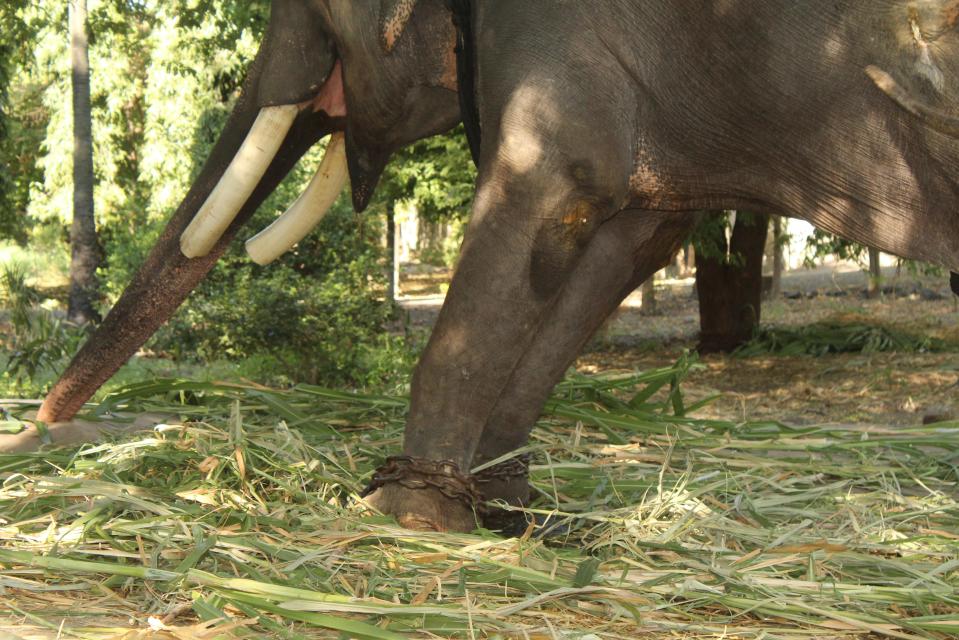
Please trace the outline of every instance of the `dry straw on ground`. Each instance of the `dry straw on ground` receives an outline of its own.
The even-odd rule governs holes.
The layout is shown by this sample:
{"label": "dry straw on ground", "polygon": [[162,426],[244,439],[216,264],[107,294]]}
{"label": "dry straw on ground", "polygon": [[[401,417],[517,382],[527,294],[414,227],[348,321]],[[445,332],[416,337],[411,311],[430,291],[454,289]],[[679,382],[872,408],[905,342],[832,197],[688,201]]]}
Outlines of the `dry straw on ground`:
{"label": "dry straw on ground", "polygon": [[828,426],[793,428],[774,423],[736,423],[691,419],[678,386],[690,363],[637,375],[570,379],[560,387],[530,445],[537,500],[533,510],[552,532],[547,538],[531,527],[522,538],[504,538],[489,532],[460,535],[412,533],[356,508],[356,496],[381,458],[399,448],[405,398],[355,395],[305,386],[283,392],[245,384],[204,384],[172,380],[140,385],[112,397],[96,410],[132,409],[177,415],[156,431],[118,443],[0,458],[0,638],[403,638],[461,637],[548,638],[848,638],[852,637],[945,638],[959,635],[959,422],[904,429]]}

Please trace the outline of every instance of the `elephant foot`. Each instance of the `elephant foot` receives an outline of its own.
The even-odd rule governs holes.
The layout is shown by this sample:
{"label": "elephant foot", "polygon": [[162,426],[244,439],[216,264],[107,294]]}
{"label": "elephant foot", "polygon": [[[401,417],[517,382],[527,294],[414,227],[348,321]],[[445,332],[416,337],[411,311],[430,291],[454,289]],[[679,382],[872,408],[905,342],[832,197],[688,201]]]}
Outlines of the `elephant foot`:
{"label": "elephant foot", "polygon": [[477,528],[477,519],[474,511],[461,502],[444,496],[442,492],[434,488],[410,489],[397,484],[381,487],[367,498],[367,502],[383,513],[394,517],[401,527],[416,531],[449,532],[458,532],[467,533]]}
{"label": "elephant foot", "polygon": [[[505,504],[512,507],[525,507],[530,503],[529,468],[529,455],[524,455],[513,458],[478,472],[474,476],[475,481],[486,500]],[[507,537],[518,537],[525,533],[532,521],[531,517],[524,512],[504,509],[488,503],[482,515],[483,526],[492,531],[496,531]]]}
{"label": "elephant foot", "polygon": [[484,528],[497,533],[506,538],[517,538],[525,535],[531,524],[535,524],[535,518],[523,511],[513,511],[495,507],[491,507],[487,512],[483,514],[482,521]]}
{"label": "elephant foot", "polygon": [[472,478],[461,473],[453,462],[438,462],[402,456],[388,459],[386,464],[377,470],[365,495],[367,503],[383,513],[394,516],[400,526],[413,530],[443,532],[470,532],[477,528],[476,510],[482,502],[482,498]]}

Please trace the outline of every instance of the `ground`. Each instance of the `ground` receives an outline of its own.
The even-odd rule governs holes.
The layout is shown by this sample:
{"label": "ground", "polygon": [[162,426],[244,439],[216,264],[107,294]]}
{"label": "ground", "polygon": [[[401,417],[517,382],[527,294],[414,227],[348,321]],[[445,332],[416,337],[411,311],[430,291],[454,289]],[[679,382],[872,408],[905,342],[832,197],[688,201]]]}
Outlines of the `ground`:
{"label": "ground", "polygon": [[[959,397],[959,310],[939,280],[923,280],[916,293],[870,301],[859,298],[860,275],[822,273],[790,275],[783,287],[791,297],[768,305],[766,318],[779,327],[815,327],[820,320],[839,318],[847,326],[881,325],[945,340],[933,350],[794,356],[768,355],[695,358],[684,353],[695,341],[696,311],[688,283],[670,283],[658,292],[661,316],[645,317],[634,304],[625,307],[576,363],[578,372],[560,386],[528,448],[539,525],[514,538],[482,531],[461,535],[410,533],[364,510],[357,496],[384,455],[398,450],[407,400],[403,396],[364,395],[309,386],[277,391],[254,384],[158,380],[130,389],[112,405],[130,412],[166,414],[155,430],[99,446],[71,447],[38,455],[0,455],[0,638],[90,638],[179,640],[209,638],[636,638],[959,638],[959,421],[922,425],[955,410]],[[405,301],[412,324],[426,329],[435,316],[436,300]],[[720,397],[686,415],[686,408],[718,393]],[[7,403],[13,416],[29,407]]]}
{"label": "ground", "polygon": [[[751,357],[714,355],[700,360],[706,367],[691,374],[685,389],[695,399],[719,393],[723,396],[702,412],[702,416],[730,420],[779,420],[798,425],[821,423],[867,423],[900,426],[918,425],[928,416],[950,415],[959,410],[959,347],[944,353],[865,353],[791,356],[765,355]],[[853,264],[840,264],[786,273],[783,282],[783,299],[764,303],[763,322],[767,326],[796,328],[832,319],[841,323],[877,323],[921,336],[934,336],[959,346],[959,300],[949,292],[947,276],[925,276],[885,269],[885,296],[875,300],[865,298],[866,275]],[[662,281],[657,288],[657,315],[643,315],[641,294],[634,293],[577,362],[576,369],[584,373],[657,368],[673,363],[684,350],[695,348],[698,329],[698,306],[691,279]],[[425,327],[432,323],[442,298],[435,294],[449,276],[443,271],[420,270],[409,280],[405,291],[412,293],[403,303],[413,324]]]}

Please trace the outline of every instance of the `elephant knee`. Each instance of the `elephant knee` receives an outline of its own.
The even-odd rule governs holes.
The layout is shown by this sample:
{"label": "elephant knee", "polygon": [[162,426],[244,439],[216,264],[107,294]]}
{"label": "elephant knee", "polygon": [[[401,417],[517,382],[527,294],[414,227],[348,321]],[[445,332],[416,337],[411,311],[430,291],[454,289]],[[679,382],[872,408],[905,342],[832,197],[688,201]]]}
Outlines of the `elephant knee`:
{"label": "elephant knee", "polygon": [[585,198],[573,198],[566,203],[555,218],[551,218],[537,230],[533,240],[530,256],[530,283],[533,291],[538,297],[548,298],[555,294],[567,279],[601,223],[607,216],[606,208]]}
{"label": "elephant knee", "polygon": [[539,226],[533,240],[530,262],[531,287],[537,296],[546,297],[553,296],[566,280],[602,225],[620,209],[617,205],[617,189],[604,180],[610,173],[598,171],[592,163],[576,162],[567,167],[563,184],[563,197],[558,200],[546,222]]}
{"label": "elephant knee", "polygon": [[[499,161],[488,167],[478,189],[472,224],[493,229],[508,229],[527,259],[528,285],[533,295],[542,300],[552,298],[564,284],[599,228],[621,208],[626,196],[626,180],[615,181],[622,173],[609,166],[609,159],[601,161],[591,157],[568,158],[570,154],[563,154],[542,163],[522,174],[517,174],[513,163]],[[502,233],[492,233],[490,240],[502,244]]]}

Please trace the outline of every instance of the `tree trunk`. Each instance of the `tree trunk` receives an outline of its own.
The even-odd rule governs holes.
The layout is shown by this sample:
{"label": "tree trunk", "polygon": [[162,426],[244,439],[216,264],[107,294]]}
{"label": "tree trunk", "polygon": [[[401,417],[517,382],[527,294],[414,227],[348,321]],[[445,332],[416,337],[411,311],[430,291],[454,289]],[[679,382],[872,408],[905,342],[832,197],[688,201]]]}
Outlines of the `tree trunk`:
{"label": "tree trunk", "polygon": [[701,329],[699,351],[705,353],[732,351],[752,338],[761,318],[762,268],[770,216],[740,213],[737,217],[730,242],[726,240],[725,231],[720,225],[707,226],[715,236],[709,239],[709,247],[720,247],[720,252],[699,250],[696,255],[697,273],[697,292],[699,300]]}
{"label": "tree trunk", "polygon": [[449,227],[447,223],[427,221],[421,216],[419,223],[417,245],[417,255],[421,262],[435,266],[442,266],[443,262],[444,244],[449,235]]}
{"label": "tree trunk", "polygon": [[70,23],[73,99],[74,137],[74,210],[70,236],[71,246],[70,286],[68,316],[69,320],[78,324],[101,321],[100,316],[95,309],[94,302],[98,296],[98,285],[96,273],[100,260],[100,249],[95,228],[93,194],[94,182],[89,56],[86,26],[87,20],[86,0],[70,0]]}
{"label": "tree trunk", "polygon": [[782,296],[782,276],[784,271],[785,263],[783,240],[784,227],[783,218],[776,215],[773,219],[773,270],[772,283],[769,296],[771,300],[779,300]]}
{"label": "tree trunk", "polygon": [[882,278],[881,267],[881,255],[879,250],[871,247],[868,249],[869,263],[869,283],[867,293],[868,298],[873,299],[878,298],[881,293],[881,282]]}
{"label": "tree trunk", "polygon": [[657,314],[657,302],[655,292],[655,283],[656,275],[654,272],[645,282],[642,287],[642,298],[641,315],[650,316]]}
{"label": "tree trunk", "polygon": [[397,233],[395,218],[395,202],[390,202],[387,208],[387,249],[389,256],[390,264],[389,279],[387,295],[387,301],[391,303],[395,302],[398,298],[400,294],[399,279],[400,268],[399,259],[399,248],[396,237]]}

